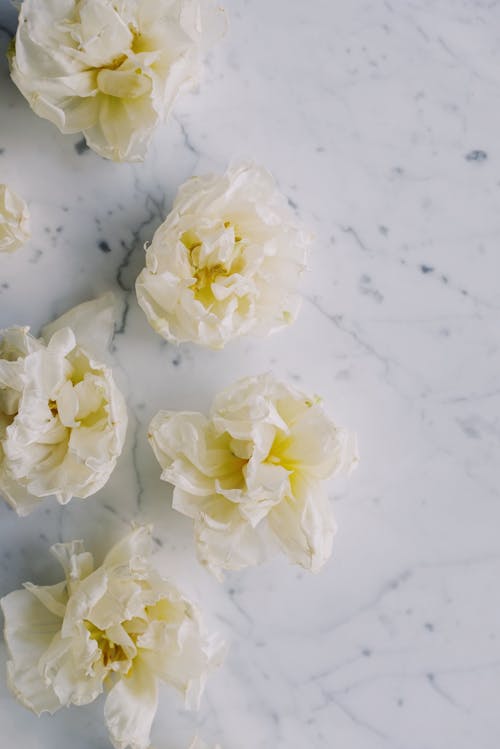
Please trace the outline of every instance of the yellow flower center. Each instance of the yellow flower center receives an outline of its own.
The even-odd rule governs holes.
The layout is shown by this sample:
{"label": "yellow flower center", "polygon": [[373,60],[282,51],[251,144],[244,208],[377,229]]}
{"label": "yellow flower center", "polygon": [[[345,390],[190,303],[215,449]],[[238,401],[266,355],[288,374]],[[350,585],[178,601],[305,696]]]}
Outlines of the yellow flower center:
{"label": "yellow flower center", "polygon": [[150,93],[152,86],[151,76],[145,74],[141,66],[127,64],[129,57],[147,51],[149,44],[147,39],[132,26],[129,26],[132,36],[129,49],[116,56],[108,63],[102,64],[95,68],[97,87],[102,94],[119,99],[134,99]]}
{"label": "yellow flower center", "polygon": [[49,409],[51,413],[54,418],[58,416],[58,409],[56,401],[52,400],[49,400],[48,405]]}
{"label": "yellow flower center", "polygon": [[234,224],[227,219],[223,224],[225,229],[234,228],[234,250],[232,258],[228,264],[218,262],[211,265],[203,263],[200,254],[203,242],[194,231],[189,230],[183,233],[180,239],[188,251],[192,275],[195,280],[190,287],[193,291],[196,298],[207,306],[215,301],[211,286],[220,277],[226,277],[238,271],[241,263],[242,237]]}
{"label": "yellow flower center", "polygon": [[84,623],[89,633],[91,639],[96,642],[101,652],[101,658],[104,666],[106,667],[116,662],[121,662],[129,660],[129,659],[122,646],[111,641],[104,631],[95,626],[92,622],[84,619]]}
{"label": "yellow flower center", "polygon": [[101,66],[101,70],[107,69],[110,70],[115,70],[119,68],[127,59],[127,55],[123,53],[118,56],[108,64]]}

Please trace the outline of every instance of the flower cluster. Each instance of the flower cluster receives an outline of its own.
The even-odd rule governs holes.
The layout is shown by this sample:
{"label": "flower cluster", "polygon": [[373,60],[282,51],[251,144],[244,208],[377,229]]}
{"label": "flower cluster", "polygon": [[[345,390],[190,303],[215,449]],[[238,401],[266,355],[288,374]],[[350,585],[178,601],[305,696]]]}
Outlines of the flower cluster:
{"label": "flower cluster", "polygon": [[184,694],[187,707],[196,709],[208,673],[220,663],[224,649],[220,640],[205,634],[196,608],[171,584],[158,575],[151,565],[151,533],[148,527],[139,527],[119,543],[108,553],[100,567],[94,568],[93,558],[80,541],[56,545],[51,549],[65,571],[65,581],[51,586],[37,586],[26,582],[24,590],[14,591],[1,600],[5,621],[5,636],[10,656],[8,667],[9,686],[19,700],[35,713],[53,713],[63,706],[89,704],[107,689],[104,713],[111,741],[117,749],[148,749],[151,726],[157,709],[159,681],[168,683]]}
{"label": "flower cluster", "polygon": [[12,78],[36,114],[52,122],[64,133],[83,132],[89,146],[103,157],[119,161],[142,161],[157,122],[166,117],[180,90],[192,87],[199,80],[201,52],[222,33],[221,12],[208,0],[56,0],[41,3],[36,0],[24,0],[21,6],[18,29],[10,61]]}
{"label": "flower cluster", "polygon": [[222,348],[229,340],[248,333],[264,335],[282,329],[295,320],[300,304],[297,288],[298,280],[306,265],[310,236],[297,222],[283,195],[278,191],[271,175],[263,169],[250,163],[229,168],[225,174],[192,178],[180,188],[171,213],[157,231],[146,253],[146,267],[141,273],[136,284],[138,301],[153,328],[165,338],[174,342],[191,341],[214,348]]}
{"label": "flower cluster", "polygon": [[30,218],[28,209],[25,202],[5,184],[0,184],[0,252],[13,252],[24,244],[30,237]]}
{"label": "flower cluster", "polygon": [[220,576],[222,569],[238,569],[259,563],[266,557],[270,541],[276,541],[291,561],[315,572],[319,570],[331,554],[334,522],[322,481],[356,465],[357,457],[355,438],[343,429],[339,428],[326,416],[318,399],[309,397],[266,374],[242,380],[216,397],[209,419],[200,413],[160,411],[153,419],[149,429],[149,440],[162,469],[162,479],[174,485],[173,508],[194,519],[199,560]]}
{"label": "flower cluster", "polygon": [[[151,527],[139,526],[112,548],[98,568],[81,541],[55,544],[51,550],[64,569],[64,581],[47,587],[28,583],[0,600],[5,620],[8,685],[20,702],[38,715],[68,706],[89,704],[105,691],[104,715],[110,739],[116,749],[149,749],[160,683],[171,685],[184,695],[187,708],[197,708],[209,673],[221,663],[225,648],[220,638],[206,634],[197,608],[153,568]],[[209,416],[196,412],[160,411],[151,421],[148,438],[162,471],[161,478],[173,485],[173,508],[193,520],[198,557],[220,580],[225,570],[236,570],[260,563],[276,548],[305,569],[318,572],[331,555],[335,524],[324,481],[357,465],[356,437],[332,422],[320,401],[266,374],[243,379],[215,397]],[[18,29],[9,53],[11,77],[34,111],[66,133],[82,132],[89,147],[106,159],[142,162],[157,123],[167,116],[179,92],[198,83],[202,54],[223,32],[224,14],[209,0],[25,0],[20,4]],[[171,211],[146,247],[146,264],[135,282],[137,300],[152,328],[171,343],[192,342],[218,350],[241,335],[270,335],[295,321],[300,307],[299,280],[306,267],[312,237],[295,217],[294,204],[280,191],[270,173],[251,162],[231,165],[225,173],[193,177],[180,187]],[[106,362],[106,350],[114,331],[114,298],[110,294],[77,306],[33,336],[27,326],[0,330],[0,495],[21,515],[27,515],[45,496],[54,495],[60,504],[95,494],[108,480],[124,447],[128,419],[125,401]],[[27,205],[5,185],[0,185],[0,253],[14,251],[30,237]],[[195,737],[189,749],[209,749],[203,741]]]}
{"label": "flower cluster", "polygon": [[126,405],[109,368],[95,358],[113,329],[113,306],[111,294],[97,300],[80,305],[45,328],[42,338],[34,338],[27,328],[14,327],[0,332],[0,494],[22,515],[29,513],[43,497],[54,494],[60,503],[67,503],[73,496],[84,498],[97,492],[107,481],[123,448],[127,424]]}

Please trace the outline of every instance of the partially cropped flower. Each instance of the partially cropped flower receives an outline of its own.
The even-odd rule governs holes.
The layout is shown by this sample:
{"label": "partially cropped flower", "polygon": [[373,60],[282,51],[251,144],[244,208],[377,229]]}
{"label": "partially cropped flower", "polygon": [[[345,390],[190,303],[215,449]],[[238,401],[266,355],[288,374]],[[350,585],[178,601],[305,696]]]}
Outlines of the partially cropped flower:
{"label": "partially cropped flower", "polygon": [[87,704],[95,700],[105,687],[108,691],[104,708],[105,719],[113,745],[119,749],[148,749],[151,726],[157,709],[159,681],[170,684],[184,695],[187,707],[197,710],[208,672],[220,663],[225,647],[217,637],[208,637],[202,627],[198,610],[169,582],[160,577],[151,564],[151,529],[143,526],[136,529],[115,546],[106,556],[102,565],[95,570],[92,555],[85,551],[81,541],[54,545],[51,550],[64,568],[66,580],[53,586],[37,586],[29,583],[1,600],[5,621],[5,637],[10,656],[7,666],[10,689],[23,704],[36,713],[53,713],[63,706]]}
{"label": "partially cropped flower", "polygon": [[223,15],[210,0],[52,0],[48,2],[25,0],[21,6],[18,30],[10,60],[12,79],[38,115],[52,122],[64,133],[83,132],[89,147],[104,157],[119,161],[142,161],[155,127],[167,115],[180,90],[192,87],[199,80],[202,52],[222,33]]}
{"label": "partially cropped flower", "polygon": [[30,218],[28,208],[25,202],[6,185],[0,183],[0,252],[13,252],[24,244],[30,237]]}
{"label": "partially cropped flower", "polygon": [[224,175],[210,175],[190,179],[180,188],[171,213],[157,231],[146,253],[146,266],[137,279],[136,288],[138,300],[152,327],[165,338],[174,342],[192,341],[213,348],[221,348],[231,339],[247,334],[266,335],[281,329],[295,320],[300,304],[297,288],[299,277],[305,268],[311,237],[297,222],[284,196],[279,192],[271,175],[263,169],[251,164],[244,164],[230,168]]}
{"label": "partially cropped flower", "polygon": [[194,519],[197,548],[200,560],[219,577],[222,569],[237,569],[256,564],[264,559],[271,543],[276,541],[291,561],[315,572],[319,570],[331,554],[334,522],[323,480],[354,466],[357,461],[356,441],[353,435],[338,427],[326,416],[318,399],[309,397],[268,375],[243,379],[216,397],[209,418],[194,412],[159,412],[150,424],[149,438],[155,454],[163,470],[161,478],[174,485],[173,508]]}
{"label": "partially cropped flower", "polygon": [[99,360],[113,329],[113,302],[111,294],[78,306],[44,329],[42,338],[34,338],[27,328],[15,327],[0,331],[0,494],[15,508],[19,515],[27,515],[46,495],[54,495],[61,504],[67,503],[73,496],[84,498],[97,492],[107,481],[123,448],[127,424],[127,412],[125,402],[114,381],[110,368]]}

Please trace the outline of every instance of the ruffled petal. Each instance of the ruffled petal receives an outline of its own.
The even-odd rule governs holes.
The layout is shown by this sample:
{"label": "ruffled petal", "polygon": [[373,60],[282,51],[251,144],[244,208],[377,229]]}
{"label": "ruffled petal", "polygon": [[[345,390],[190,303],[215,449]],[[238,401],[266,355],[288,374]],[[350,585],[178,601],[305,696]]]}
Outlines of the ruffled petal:
{"label": "ruffled petal", "polygon": [[320,483],[310,483],[302,477],[296,477],[292,484],[293,494],[272,509],[268,516],[269,526],[271,530],[275,535],[281,547],[291,561],[313,572],[319,572],[325,563],[331,555],[333,539],[336,527],[326,493]]}
{"label": "ruffled petal", "polygon": [[107,350],[114,332],[114,325],[116,314],[117,301],[113,293],[108,292],[94,300],[88,301],[78,305],[42,328],[42,336],[47,343],[56,332],[64,328],[70,328],[73,332],[77,344],[94,355],[103,355]]}
{"label": "ruffled petal", "polygon": [[209,496],[215,493],[217,480],[226,486],[236,488],[241,482],[241,470],[243,461],[233,453],[228,440],[218,439],[209,428],[208,420],[201,414],[188,412],[177,413],[161,411],[152,419],[148,432],[148,437],[156,457],[163,469],[162,478],[176,484],[186,491],[203,496]]}
{"label": "ruffled petal", "polygon": [[103,690],[103,682],[106,672],[102,664],[99,650],[95,641],[90,638],[87,628],[80,622],[77,628],[73,627],[71,633],[65,633],[69,636],[63,636],[63,630],[58,631],[41,657],[39,663],[39,668],[43,676],[45,683],[51,687],[61,705],[85,705],[94,701]]}
{"label": "ruffled petal", "polygon": [[129,566],[133,570],[138,568],[141,569],[147,564],[152,551],[152,526],[138,526],[130,533],[122,539],[109,551],[104,560],[103,567],[110,568],[125,565]]}
{"label": "ruffled petal", "polygon": [[23,200],[5,184],[0,184],[0,252],[13,252],[22,246],[30,237],[30,216],[28,208],[24,200]]}
{"label": "ruffled petal", "polygon": [[79,582],[93,572],[94,564],[93,557],[90,553],[85,551],[83,541],[78,540],[67,543],[62,543],[56,544],[51,547],[51,552],[61,565],[65,573],[67,581],[71,589]]}
{"label": "ruffled petal", "polygon": [[150,731],[157,710],[158,696],[157,678],[138,657],[130,674],[116,683],[107,696],[104,709],[105,718],[111,740],[116,749],[148,749],[150,742]]}
{"label": "ruffled petal", "polygon": [[44,679],[39,664],[41,658],[60,628],[61,624],[60,617],[52,612],[28,590],[19,590],[6,595],[0,602],[5,620],[4,634],[10,658],[7,664],[8,685],[19,701],[38,715],[44,712],[53,713],[62,706],[54,692]]}
{"label": "ruffled petal", "polygon": [[247,521],[240,511],[239,506],[220,495],[216,495],[200,502],[200,498],[176,488],[174,491],[173,508],[195,520],[195,537],[198,559],[204,565],[221,581],[223,570],[236,570],[261,563],[267,556],[266,540],[261,528],[257,528]]}
{"label": "ruffled petal", "polygon": [[173,686],[184,695],[186,709],[198,710],[209,672],[220,665],[225,655],[226,646],[218,636],[209,637],[202,631],[197,609],[187,604],[180,623],[175,630],[175,639],[170,637],[159,642],[154,649],[142,649],[140,653],[141,662],[161,680]]}
{"label": "ruffled petal", "polygon": [[312,405],[309,409],[300,416],[290,428],[288,434],[279,439],[276,447],[280,452],[284,464],[290,470],[300,466],[301,471],[308,474],[312,479],[323,480],[342,472],[349,472],[354,468],[358,461],[356,438],[346,430],[338,428],[326,415],[319,405]]}

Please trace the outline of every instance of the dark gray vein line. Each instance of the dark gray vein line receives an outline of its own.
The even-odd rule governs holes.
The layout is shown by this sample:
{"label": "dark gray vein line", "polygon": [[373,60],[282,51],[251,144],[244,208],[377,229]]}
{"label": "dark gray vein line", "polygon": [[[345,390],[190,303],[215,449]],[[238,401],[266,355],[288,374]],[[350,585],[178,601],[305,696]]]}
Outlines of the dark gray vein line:
{"label": "dark gray vein line", "polygon": [[390,742],[391,738],[385,733],[365,720],[361,718],[350,708],[344,705],[339,699],[326,689],[320,689],[327,704],[333,704],[351,720],[354,724],[376,736],[386,742]]}
{"label": "dark gray vein line", "polygon": [[184,142],[185,147],[199,159],[200,153],[193,144],[191,140],[188,132],[186,127],[182,121],[178,116],[173,115],[172,118],[178,125],[180,129]]}
{"label": "dark gray vein line", "polygon": [[144,493],[144,486],[141,479],[138,455],[139,443],[140,445],[139,434],[141,424],[134,412],[134,422],[132,448],[132,462],[137,485],[137,508],[140,512],[142,508],[142,500]]}
{"label": "dark gray vein line", "polygon": [[468,710],[465,706],[461,705],[445,690],[437,683],[434,673],[427,673],[426,676],[427,682],[433,691],[436,693],[452,706],[460,710]]}
{"label": "dark gray vein line", "polygon": [[370,248],[362,241],[359,235],[355,229],[351,226],[344,226],[339,224],[338,226],[343,233],[350,234],[353,238],[358,246],[365,252],[370,253],[372,252]]}

